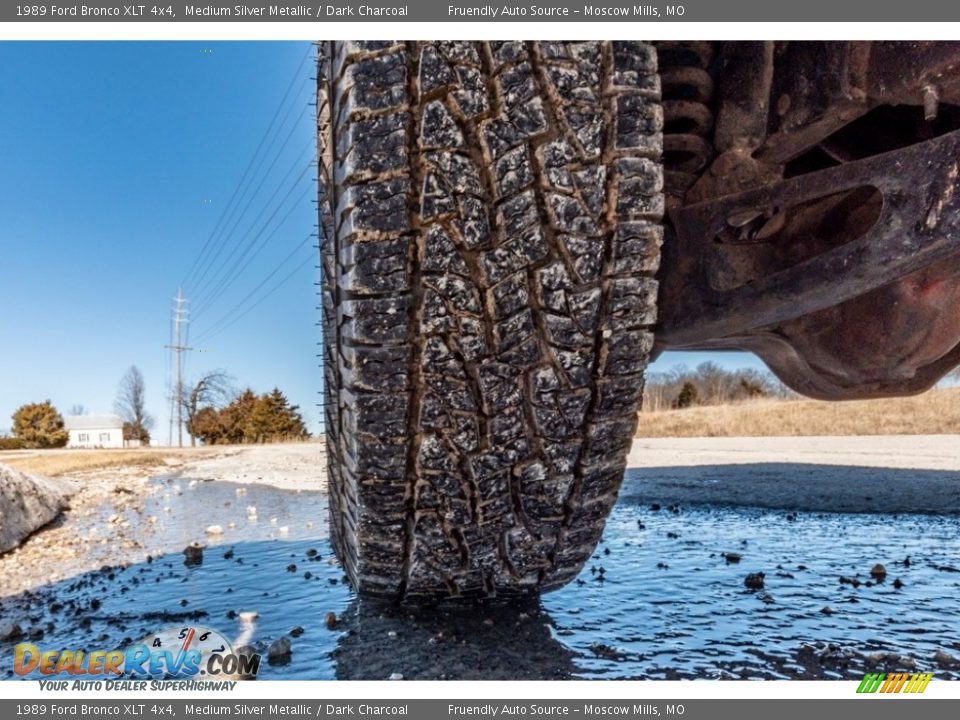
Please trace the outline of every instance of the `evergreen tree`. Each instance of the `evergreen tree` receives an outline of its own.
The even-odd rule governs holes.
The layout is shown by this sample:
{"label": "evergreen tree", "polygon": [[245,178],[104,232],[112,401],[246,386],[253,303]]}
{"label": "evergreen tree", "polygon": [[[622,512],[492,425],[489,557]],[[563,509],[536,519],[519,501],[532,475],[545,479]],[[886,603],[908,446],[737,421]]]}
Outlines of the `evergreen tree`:
{"label": "evergreen tree", "polygon": [[676,408],[681,409],[690,407],[696,404],[698,399],[698,393],[696,385],[691,382],[685,382],[678,396],[675,404]]}
{"label": "evergreen tree", "polygon": [[291,406],[288,400],[277,387],[270,392],[257,398],[247,424],[245,442],[261,443],[303,438],[309,436],[298,410],[298,406]]}
{"label": "evergreen tree", "polygon": [[12,415],[14,436],[24,442],[25,446],[35,448],[42,448],[63,447],[69,441],[69,433],[64,427],[64,421],[61,415],[49,400],[43,402],[23,405]]}

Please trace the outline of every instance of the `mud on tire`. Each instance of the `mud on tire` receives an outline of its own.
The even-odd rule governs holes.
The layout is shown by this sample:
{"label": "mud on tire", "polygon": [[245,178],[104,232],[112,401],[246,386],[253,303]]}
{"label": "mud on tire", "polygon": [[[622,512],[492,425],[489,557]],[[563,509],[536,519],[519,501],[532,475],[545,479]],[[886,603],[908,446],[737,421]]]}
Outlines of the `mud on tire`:
{"label": "mud on tire", "polygon": [[655,52],[648,43],[594,42],[344,42],[319,45],[318,101],[327,437],[332,539],[350,580],[364,594],[396,598],[500,595],[558,588],[574,577],[595,548],[617,494],[635,425],[652,338],[663,203],[660,159],[662,122]]}

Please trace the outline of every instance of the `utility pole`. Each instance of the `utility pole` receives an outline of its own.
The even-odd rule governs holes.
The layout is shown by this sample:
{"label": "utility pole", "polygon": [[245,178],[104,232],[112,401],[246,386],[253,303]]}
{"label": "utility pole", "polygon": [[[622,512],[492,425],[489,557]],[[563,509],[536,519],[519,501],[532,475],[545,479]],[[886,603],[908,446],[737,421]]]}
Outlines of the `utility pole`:
{"label": "utility pole", "polygon": [[[185,307],[189,302],[183,297],[182,288],[178,288],[177,296],[174,300],[173,314],[174,330],[174,344],[165,346],[173,351],[175,355],[175,372],[174,395],[173,401],[176,405],[176,414],[178,441],[178,446],[183,448],[182,395],[182,353],[194,349],[184,345],[184,327],[188,321],[189,310]],[[173,415],[171,412],[171,424]],[[172,431],[171,433],[171,445],[172,443]]]}

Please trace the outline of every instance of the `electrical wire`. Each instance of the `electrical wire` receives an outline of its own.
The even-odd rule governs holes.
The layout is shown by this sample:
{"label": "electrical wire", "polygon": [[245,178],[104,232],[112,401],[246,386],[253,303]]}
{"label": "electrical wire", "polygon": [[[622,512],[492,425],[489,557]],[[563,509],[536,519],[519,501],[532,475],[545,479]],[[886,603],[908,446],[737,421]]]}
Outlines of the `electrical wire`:
{"label": "electrical wire", "polygon": [[[304,267],[311,261],[316,261],[311,245],[311,252],[296,266],[292,272],[285,276],[242,313],[225,324],[222,324],[230,314],[236,312],[244,304],[277,273],[296,251],[290,255],[279,265],[255,288],[229,313],[223,317],[201,336],[197,342],[207,342],[233,326],[266,300],[291,279]],[[305,239],[310,240],[312,234]],[[217,329],[218,323],[223,325]]]}
{"label": "electrical wire", "polygon": [[297,66],[282,98],[274,113],[241,177],[228,202],[198,255],[182,280],[181,286],[186,287],[194,273],[200,265],[220,227],[245,181],[256,159],[268,137],[276,137],[275,133],[270,133],[294,86],[304,64],[311,54],[313,47],[309,46]]}

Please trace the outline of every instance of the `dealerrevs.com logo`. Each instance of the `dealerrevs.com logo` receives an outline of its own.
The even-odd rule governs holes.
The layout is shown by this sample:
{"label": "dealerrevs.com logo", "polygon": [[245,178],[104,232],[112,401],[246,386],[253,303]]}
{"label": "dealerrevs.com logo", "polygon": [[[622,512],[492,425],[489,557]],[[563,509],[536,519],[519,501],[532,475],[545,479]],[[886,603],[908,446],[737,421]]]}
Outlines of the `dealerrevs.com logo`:
{"label": "dealerrevs.com logo", "polygon": [[923,693],[932,678],[932,673],[915,673],[911,674],[903,673],[868,673],[864,677],[857,689],[856,693],[879,693],[890,694],[897,693],[916,694]]}
{"label": "dealerrevs.com logo", "polygon": [[[218,632],[201,626],[172,627],[148,636],[122,650],[44,649],[32,643],[20,643],[14,649],[13,670],[20,677],[66,678],[89,681],[101,679],[115,685],[121,680],[193,680],[202,676],[223,680],[254,679],[259,671],[260,656],[253,652],[236,652],[228,641]],[[68,682],[44,684],[54,689],[66,689]],[[141,689],[125,687],[113,687],[107,689]]]}

